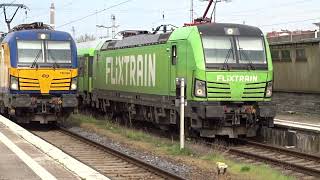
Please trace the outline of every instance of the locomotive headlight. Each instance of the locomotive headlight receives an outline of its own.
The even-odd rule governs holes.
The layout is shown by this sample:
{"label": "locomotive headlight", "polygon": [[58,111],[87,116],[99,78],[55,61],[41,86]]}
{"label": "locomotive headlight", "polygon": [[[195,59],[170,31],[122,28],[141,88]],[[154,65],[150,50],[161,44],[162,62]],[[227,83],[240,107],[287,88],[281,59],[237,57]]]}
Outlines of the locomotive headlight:
{"label": "locomotive headlight", "polygon": [[19,88],[18,82],[18,78],[16,77],[11,76],[10,81],[10,86],[11,90],[18,90]]}
{"label": "locomotive headlight", "polygon": [[196,92],[194,92],[196,97],[206,97],[206,82],[198,80],[195,80],[195,87],[194,91]]}
{"label": "locomotive headlight", "polygon": [[73,78],[71,82],[71,90],[77,90],[77,78]]}
{"label": "locomotive headlight", "polygon": [[225,34],[228,35],[232,36],[233,35],[240,35],[240,32],[238,28],[230,28],[226,27],[225,29],[224,27]]}
{"label": "locomotive headlight", "polygon": [[270,97],[272,96],[273,87],[273,83],[272,82],[268,82],[266,88],[265,97],[269,98]]}
{"label": "locomotive headlight", "polygon": [[39,33],[38,35],[38,39],[45,40],[50,39],[50,35],[45,33]]}

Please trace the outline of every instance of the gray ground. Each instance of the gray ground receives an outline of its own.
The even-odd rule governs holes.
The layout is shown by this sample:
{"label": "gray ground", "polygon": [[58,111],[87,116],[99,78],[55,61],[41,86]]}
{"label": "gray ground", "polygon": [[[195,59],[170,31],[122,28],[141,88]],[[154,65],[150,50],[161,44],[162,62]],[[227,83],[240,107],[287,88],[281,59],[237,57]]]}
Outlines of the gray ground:
{"label": "gray ground", "polygon": [[120,151],[124,153],[135,157],[136,158],[144,160],[144,161],[166,170],[177,174],[181,176],[187,177],[188,172],[192,171],[191,170],[190,168],[183,164],[177,164],[156,156],[145,152],[140,152],[117,142],[92,132],[89,132],[81,128],[77,127],[73,127],[68,130],[94,141],[104,145]]}

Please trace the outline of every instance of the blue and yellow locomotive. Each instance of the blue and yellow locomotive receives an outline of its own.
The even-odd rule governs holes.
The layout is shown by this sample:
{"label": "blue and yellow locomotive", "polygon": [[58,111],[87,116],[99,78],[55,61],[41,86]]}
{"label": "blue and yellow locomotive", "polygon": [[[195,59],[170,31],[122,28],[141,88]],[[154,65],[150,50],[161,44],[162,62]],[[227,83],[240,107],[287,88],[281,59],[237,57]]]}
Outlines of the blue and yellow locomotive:
{"label": "blue and yellow locomotive", "polygon": [[77,67],[77,54],[75,42],[69,33],[54,30],[49,26],[42,23],[34,23],[30,24],[24,24],[17,26],[10,31],[3,40],[1,44],[0,69],[0,109],[2,114],[7,114],[17,120],[18,122],[27,123],[31,121],[38,121],[45,124],[49,122],[54,122],[67,116],[77,107],[77,99],[76,97],[78,72]]}

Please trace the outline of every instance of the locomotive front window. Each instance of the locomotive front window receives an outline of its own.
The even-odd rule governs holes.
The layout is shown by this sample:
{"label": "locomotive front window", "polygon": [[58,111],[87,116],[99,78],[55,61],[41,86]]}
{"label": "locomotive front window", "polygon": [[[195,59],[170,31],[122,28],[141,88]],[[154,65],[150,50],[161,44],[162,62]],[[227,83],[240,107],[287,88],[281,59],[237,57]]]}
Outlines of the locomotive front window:
{"label": "locomotive front window", "polygon": [[44,49],[42,41],[31,41],[19,40],[17,41],[18,53],[19,63],[32,63],[35,61],[39,63],[43,63],[44,62],[43,53],[43,49]]}
{"label": "locomotive front window", "polygon": [[203,36],[202,39],[203,44],[206,63],[225,63],[226,61],[229,63],[236,63],[236,59],[235,59],[233,47],[232,42],[232,38],[227,36]]}
{"label": "locomotive front window", "polygon": [[20,66],[30,66],[30,63],[33,67],[46,66],[51,66],[56,65],[54,66],[60,67],[61,64],[71,64],[72,57],[71,52],[71,42],[69,41],[53,41],[41,40],[37,41],[29,40],[18,40],[17,42],[18,54],[18,61]]}
{"label": "locomotive front window", "polygon": [[236,37],[237,44],[237,48],[239,53],[239,63],[243,63],[248,64],[246,63],[261,64],[266,64],[266,58],[264,48],[263,38],[251,37]]}
{"label": "locomotive front window", "polygon": [[50,63],[71,63],[71,45],[69,41],[46,41],[47,43],[46,48],[47,46],[47,62]]}

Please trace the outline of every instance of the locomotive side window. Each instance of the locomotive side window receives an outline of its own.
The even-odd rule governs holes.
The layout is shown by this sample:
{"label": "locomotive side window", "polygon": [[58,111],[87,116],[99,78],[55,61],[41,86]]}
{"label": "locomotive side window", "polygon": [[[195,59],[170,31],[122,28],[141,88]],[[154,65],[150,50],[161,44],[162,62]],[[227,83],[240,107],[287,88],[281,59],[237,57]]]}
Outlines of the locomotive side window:
{"label": "locomotive side window", "polygon": [[171,56],[172,60],[172,64],[175,65],[176,65],[177,61],[177,46],[175,45],[172,46],[172,52],[171,50],[172,55]]}

